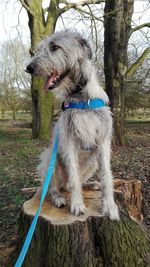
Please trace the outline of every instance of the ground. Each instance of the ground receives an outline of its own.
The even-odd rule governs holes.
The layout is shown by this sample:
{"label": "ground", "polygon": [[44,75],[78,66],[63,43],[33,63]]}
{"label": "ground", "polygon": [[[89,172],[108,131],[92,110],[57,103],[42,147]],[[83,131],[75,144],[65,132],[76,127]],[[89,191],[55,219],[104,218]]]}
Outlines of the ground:
{"label": "ground", "polygon": [[[31,137],[31,130],[28,124],[9,121],[4,121],[0,121],[0,182],[0,257],[0,266],[5,267],[10,254],[15,248],[15,243],[17,235],[18,219],[21,207],[25,200],[31,198],[33,192],[24,192],[20,189],[35,187],[39,186],[39,179],[36,173],[36,166],[38,162],[38,157],[41,150],[48,143],[37,140],[33,140]],[[150,122],[148,123],[127,123],[126,126],[125,137],[126,141],[124,146],[120,147],[116,146],[112,146],[112,169],[115,178],[132,179],[140,179],[143,184],[143,204],[144,222],[150,230],[150,168],[149,164],[150,156]]]}

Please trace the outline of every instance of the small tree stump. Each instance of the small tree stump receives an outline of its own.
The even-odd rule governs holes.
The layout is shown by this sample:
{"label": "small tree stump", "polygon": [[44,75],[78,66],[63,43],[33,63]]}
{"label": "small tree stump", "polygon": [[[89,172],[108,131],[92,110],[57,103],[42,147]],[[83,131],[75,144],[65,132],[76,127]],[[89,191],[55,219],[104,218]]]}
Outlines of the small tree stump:
{"label": "small tree stump", "polygon": [[[125,204],[129,213],[130,216],[137,219],[137,220],[141,221],[143,220],[142,207],[142,184],[140,180],[128,180],[118,179],[114,179],[114,186],[115,192],[118,192],[122,194],[124,198]],[[118,202],[119,207],[121,205],[122,207],[122,203]]]}
{"label": "small tree stump", "polygon": [[[126,212],[120,213],[121,217],[119,222],[113,221],[100,215],[100,191],[83,190],[84,199],[86,206],[88,209],[86,213],[78,217],[71,215],[69,211],[69,205],[60,209],[53,206],[50,199],[45,199],[32,241],[25,259],[23,266],[28,267],[99,267],[103,266],[110,267],[126,267],[149,266],[150,254],[150,245],[146,236],[138,223],[137,223],[129,218],[127,209],[126,207]],[[117,180],[115,183],[115,188],[117,188],[116,199],[121,209],[129,203],[130,204],[129,208],[130,214],[140,219],[141,205],[137,208],[138,202],[130,201],[134,199],[142,199],[138,196],[134,197],[134,193],[138,194],[138,190],[133,190],[139,186],[133,186],[137,181],[132,182],[132,187],[124,180]],[[40,193],[38,190],[32,199],[24,203],[20,218],[20,226],[17,250],[18,255],[25,237],[39,204]],[[134,214],[133,207],[134,205],[137,211]],[[65,193],[67,199],[69,199],[69,194]],[[128,187],[130,191],[129,193],[126,185],[129,185]],[[124,204],[120,203],[120,199]]]}

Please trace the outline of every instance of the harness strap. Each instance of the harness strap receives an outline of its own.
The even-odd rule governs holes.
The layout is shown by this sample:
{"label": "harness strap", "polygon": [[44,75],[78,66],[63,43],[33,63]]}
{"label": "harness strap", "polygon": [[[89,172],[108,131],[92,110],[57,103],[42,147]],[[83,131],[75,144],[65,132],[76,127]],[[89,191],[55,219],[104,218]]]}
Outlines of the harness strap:
{"label": "harness strap", "polygon": [[33,219],[27,234],[26,238],[19,256],[16,263],[14,267],[19,267],[21,266],[23,262],[29,247],[31,240],[33,236],[38,219],[40,213],[42,208],[42,205],[44,201],[51,179],[53,173],[56,160],[57,153],[58,149],[58,132],[57,132],[54,143],[52,153],[51,159],[49,165],[44,183],[42,189],[41,197],[39,206],[35,215]]}

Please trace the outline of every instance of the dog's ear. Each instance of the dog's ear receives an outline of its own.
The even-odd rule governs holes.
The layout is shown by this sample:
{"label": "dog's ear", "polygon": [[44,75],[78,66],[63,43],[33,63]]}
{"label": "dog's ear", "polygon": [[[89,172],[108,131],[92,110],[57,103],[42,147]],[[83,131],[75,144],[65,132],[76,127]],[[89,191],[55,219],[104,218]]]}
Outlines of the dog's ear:
{"label": "dog's ear", "polygon": [[76,38],[76,39],[80,45],[85,51],[87,54],[89,59],[91,60],[92,58],[92,51],[90,46],[86,39],[79,37]]}

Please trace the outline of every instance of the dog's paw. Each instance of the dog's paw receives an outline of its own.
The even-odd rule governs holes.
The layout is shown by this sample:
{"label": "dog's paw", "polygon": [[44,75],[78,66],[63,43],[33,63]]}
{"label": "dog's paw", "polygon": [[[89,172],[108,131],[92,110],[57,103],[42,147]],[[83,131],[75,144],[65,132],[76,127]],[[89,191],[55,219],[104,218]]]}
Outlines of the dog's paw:
{"label": "dog's paw", "polygon": [[65,197],[61,196],[63,195],[58,195],[57,198],[56,196],[54,200],[53,198],[53,204],[54,202],[55,206],[59,208],[65,206],[66,205],[66,201]]}
{"label": "dog's paw", "polygon": [[117,206],[112,209],[114,210],[109,211],[109,214],[108,215],[110,219],[114,221],[114,220],[119,221],[120,219],[119,213],[117,205],[115,205]]}
{"label": "dog's paw", "polygon": [[104,215],[108,216],[111,220],[115,220],[119,221],[120,217],[119,219],[119,214],[118,207],[114,201],[109,202],[109,201],[104,200],[103,202],[102,211],[102,215]]}
{"label": "dog's paw", "polygon": [[77,203],[79,204],[76,203],[75,205],[75,203],[71,205],[71,213],[75,215],[76,216],[78,216],[85,213],[86,209],[87,210],[84,204],[85,203]]}

